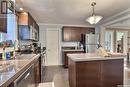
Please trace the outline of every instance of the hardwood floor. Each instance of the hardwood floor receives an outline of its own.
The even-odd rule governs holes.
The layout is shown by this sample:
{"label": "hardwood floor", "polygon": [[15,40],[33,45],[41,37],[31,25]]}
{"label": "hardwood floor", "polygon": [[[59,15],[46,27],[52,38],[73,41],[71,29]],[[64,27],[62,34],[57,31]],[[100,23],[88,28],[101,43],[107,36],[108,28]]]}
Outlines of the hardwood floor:
{"label": "hardwood floor", "polygon": [[[46,66],[46,71],[44,77],[43,78],[43,82],[52,82],[56,83],[53,81],[55,80],[55,78],[60,77],[62,77],[60,79],[56,79],[56,81],[57,85],[58,84],[62,85],[62,87],[69,87],[68,82],[68,69],[64,69],[63,67],[59,66],[48,66],[47,68]],[[130,87],[130,65],[130,61],[129,63],[125,63],[124,66],[124,83],[125,85],[129,85],[129,86],[126,87]],[[63,79],[64,79],[63,81],[62,79]],[[61,79],[62,81],[61,83]],[[66,82],[63,82],[64,81]]]}
{"label": "hardwood floor", "polygon": [[43,78],[43,82],[52,82],[54,78],[54,76],[58,74],[62,74],[64,78],[68,80],[68,69],[65,69],[61,66],[47,66],[45,70],[45,74]]}
{"label": "hardwood floor", "polygon": [[[47,84],[43,84],[46,83],[50,82],[48,83],[53,82],[54,82],[55,87],[69,87],[68,78],[68,69],[64,69],[63,67],[59,66],[48,66],[47,68],[46,66],[46,71],[44,76],[43,79],[43,83],[40,84],[39,87],[45,87],[43,86]],[[51,86],[46,86],[49,87]],[[54,87],[53,85],[52,87]]]}

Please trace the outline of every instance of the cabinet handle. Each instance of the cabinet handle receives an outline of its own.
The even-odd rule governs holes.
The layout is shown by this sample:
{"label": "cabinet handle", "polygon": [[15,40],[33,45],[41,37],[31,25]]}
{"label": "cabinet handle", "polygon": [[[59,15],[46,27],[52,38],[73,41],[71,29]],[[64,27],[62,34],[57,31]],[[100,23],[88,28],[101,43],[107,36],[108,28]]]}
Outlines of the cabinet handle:
{"label": "cabinet handle", "polygon": [[30,74],[30,72],[28,73],[27,74],[24,79],[27,79]]}

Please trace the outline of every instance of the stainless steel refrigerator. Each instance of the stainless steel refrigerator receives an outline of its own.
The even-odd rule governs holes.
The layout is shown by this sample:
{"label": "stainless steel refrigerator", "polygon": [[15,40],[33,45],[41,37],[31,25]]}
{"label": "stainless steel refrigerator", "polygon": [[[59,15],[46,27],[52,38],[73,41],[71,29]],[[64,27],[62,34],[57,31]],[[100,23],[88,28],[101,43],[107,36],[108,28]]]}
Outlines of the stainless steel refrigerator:
{"label": "stainless steel refrigerator", "polygon": [[92,53],[96,52],[97,48],[98,50],[99,44],[99,35],[97,34],[86,34],[85,37],[85,46],[86,50],[85,48],[87,54],[88,53]]}

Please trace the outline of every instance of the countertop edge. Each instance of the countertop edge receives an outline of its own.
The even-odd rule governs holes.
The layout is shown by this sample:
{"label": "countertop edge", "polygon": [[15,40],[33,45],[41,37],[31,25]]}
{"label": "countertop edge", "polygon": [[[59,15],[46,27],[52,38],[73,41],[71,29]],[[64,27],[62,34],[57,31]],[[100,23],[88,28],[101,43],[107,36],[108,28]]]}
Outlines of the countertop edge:
{"label": "countertop edge", "polygon": [[[126,57],[124,56],[120,56],[116,57],[112,56],[108,57],[96,56],[98,57],[94,56],[96,57],[86,56],[79,58],[79,56],[77,57],[72,55],[75,55],[73,54],[69,54],[67,55],[68,57],[69,58],[74,61],[77,62],[90,61],[100,61],[111,60],[124,59]],[[80,54],[79,53],[79,55],[80,55]]]}
{"label": "countertop edge", "polygon": [[32,65],[40,56],[40,54],[38,54],[34,56],[33,57],[32,61],[31,61],[27,64],[22,67],[18,72],[15,72],[17,73],[6,81],[1,84],[0,87],[6,87],[19,77],[22,73]]}

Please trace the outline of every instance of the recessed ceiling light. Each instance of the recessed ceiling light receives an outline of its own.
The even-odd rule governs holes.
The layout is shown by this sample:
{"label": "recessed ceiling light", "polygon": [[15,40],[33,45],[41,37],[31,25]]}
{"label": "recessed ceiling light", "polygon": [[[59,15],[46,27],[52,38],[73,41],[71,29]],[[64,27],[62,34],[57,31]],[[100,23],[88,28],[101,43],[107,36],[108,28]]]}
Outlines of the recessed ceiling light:
{"label": "recessed ceiling light", "polygon": [[23,8],[19,8],[20,11],[23,11]]}

